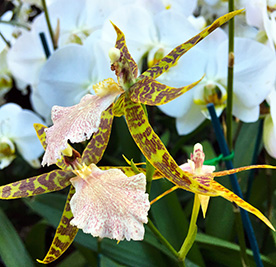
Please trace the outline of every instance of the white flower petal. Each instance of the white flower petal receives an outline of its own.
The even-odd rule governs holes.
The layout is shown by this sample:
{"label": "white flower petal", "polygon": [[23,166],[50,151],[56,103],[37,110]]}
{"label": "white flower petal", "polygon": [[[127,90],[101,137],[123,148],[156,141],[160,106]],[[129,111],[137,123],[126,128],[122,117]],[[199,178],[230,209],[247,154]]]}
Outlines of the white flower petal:
{"label": "white flower petal", "polygon": [[264,125],[264,129],[263,136],[264,146],[269,155],[273,157],[274,158],[276,158],[276,137],[275,126],[270,115],[269,115],[265,118]]}
{"label": "white flower petal", "polygon": [[146,179],[144,174],[139,174],[128,178],[123,172],[117,169],[113,169],[102,171],[93,164],[89,166],[91,173],[82,178],[78,176],[71,179],[71,181],[76,190],[70,202],[71,209],[74,217],[70,223],[81,229],[85,232],[101,238],[107,237],[113,239],[121,240],[125,239],[142,240],[144,236],[144,230],[143,223],[147,223],[147,215],[150,205],[148,198],[148,194],[145,194]]}
{"label": "white flower petal", "polygon": [[193,103],[191,106],[191,107],[187,113],[183,116],[179,118],[176,118],[176,128],[178,132],[178,134],[183,135],[189,134],[190,133],[198,127],[205,119],[201,111],[200,106],[197,105]]}

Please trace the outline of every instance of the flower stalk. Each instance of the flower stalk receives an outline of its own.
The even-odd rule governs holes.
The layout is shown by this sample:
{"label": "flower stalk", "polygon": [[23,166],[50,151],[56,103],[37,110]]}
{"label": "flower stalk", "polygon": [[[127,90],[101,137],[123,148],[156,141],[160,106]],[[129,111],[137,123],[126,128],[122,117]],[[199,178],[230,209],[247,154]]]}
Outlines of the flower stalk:
{"label": "flower stalk", "polygon": [[187,236],[184,241],[182,246],[178,253],[178,259],[180,263],[183,266],[185,266],[185,262],[184,262],[187,255],[195,240],[197,232],[197,226],[196,224],[199,212],[200,206],[200,201],[197,193],[194,196],[194,201],[191,219],[190,222],[190,224]]}

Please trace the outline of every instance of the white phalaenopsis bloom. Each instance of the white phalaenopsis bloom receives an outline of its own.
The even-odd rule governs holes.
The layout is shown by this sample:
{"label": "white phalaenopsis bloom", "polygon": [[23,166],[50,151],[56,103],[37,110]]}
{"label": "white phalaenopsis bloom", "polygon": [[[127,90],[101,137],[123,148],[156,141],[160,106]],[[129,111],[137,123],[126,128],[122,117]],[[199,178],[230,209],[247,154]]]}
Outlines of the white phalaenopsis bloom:
{"label": "white phalaenopsis bloom", "polygon": [[108,56],[109,45],[98,39],[98,35],[96,32],[86,39],[83,45],[73,44],[68,45],[55,51],[43,67],[40,74],[38,86],[32,95],[32,103],[37,112],[43,116],[49,123],[49,117],[52,106],[56,105],[65,106],[71,106],[77,104],[83,96],[89,93],[94,95],[93,85],[105,79],[110,78],[116,79],[115,75],[110,68],[110,60]]}
{"label": "white phalaenopsis bloom", "polygon": [[[59,48],[71,43],[83,44],[86,38],[98,29],[100,29],[104,21],[112,10],[113,10],[126,0],[115,1],[107,0],[109,1],[73,0],[60,0],[52,2],[48,7],[48,10],[54,34],[58,32],[56,41]],[[14,77],[17,78],[34,87],[37,85],[39,73],[46,60],[45,53],[43,49],[39,34],[41,32],[45,33],[49,48],[51,53],[53,50],[53,46],[51,40],[44,13],[42,13],[36,17],[31,27],[31,31],[25,32],[20,36],[15,44],[9,51],[8,60],[9,67]]]}
{"label": "white phalaenopsis bloom", "polygon": [[[175,67],[170,69],[167,73],[159,77],[160,82],[176,87],[184,83],[188,84],[199,79],[204,75],[204,79],[194,88],[188,92],[167,104],[160,106],[161,110],[168,115],[176,118],[176,126],[179,134],[188,134],[197,128],[208,116],[206,106],[209,103],[214,103],[218,115],[220,115],[226,105],[227,93],[226,89],[227,83],[228,49],[228,42],[226,34],[221,30],[216,30],[201,43],[187,53],[179,62]],[[259,117],[259,104],[264,101],[270,91],[274,88],[275,76],[275,69],[276,65],[274,52],[264,45],[253,40],[245,38],[235,38],[234,83],[233,110],[233,115],[245,122],[255,122]]]}
{"label": "white phalaenopsis bloom", "polygon": [[[142,68],[143,57],[147,55],[147,62],[149,66],[153,65],[158,60],[159,60],[177,46],[198,33],[198,31],[188,19],[188,18],[173,10],[164,10],[153,15],[150,11],[136,4],[129,5],[126,5],[116,10],[110,15],[109,19],[120,28],[125,35],[128,48],[131,52],[132,57],[137,63],[140,69]],[[109,21],[105,22],[102,32],[102,38],[112,44],[117,35]]]}
{"label": "white phalaenopsis bloom", "polygon": [[261,32],[265,32],[266,36],[268,39],[269,44],[273,51],[274,49],[275,51],[276,37],[276,1],[274,0],[244,0],[246,9],[246,19],[248,24],[258,28]]}
{"label": "white phalaenopsis bloom", "polygon": [[33,127],[33,123],[39,123],[43,124],[43,121],[33,112],[29,110],[23,109],[18,105],[13,103],[9,103],[4,105],[0,108],[0,170],[8,166],[16,156],[16,151],[33,167],[40,167],[40,163],[38,159],[43,153],[43,149],[38,139],[35,131]]}
{"label": "white phalaenopsis bloom", "polygon": [[274,158],[276,158],[276,93],[275,88],[269,95],[267,99],[268,104],[269,102],[270,108],[270,114],[265,117],[264,125],[264,129],[263,136],[264,146],[269,155],[273,157]]}

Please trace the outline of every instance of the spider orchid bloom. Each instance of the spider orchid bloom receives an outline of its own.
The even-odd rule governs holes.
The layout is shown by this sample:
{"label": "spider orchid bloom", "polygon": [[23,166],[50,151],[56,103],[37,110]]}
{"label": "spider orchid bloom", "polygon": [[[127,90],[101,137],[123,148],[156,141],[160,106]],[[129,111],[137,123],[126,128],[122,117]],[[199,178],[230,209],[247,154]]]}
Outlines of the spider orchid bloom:
{"label": "spider orchid bloom", "polygon": [[168,102],[194,87],[200,80],[186,86],[179,88],[169,87],[158,82],[154,78],[158,77],[170,67],[176,63],[181,56],[193,46],[204,38],[210,33],[240,11],[236,11],[217,20],[210,26],[197,35],[175,49],[166,57],[161,60],[161,64],[157,64],[142,74],[137,79],[138,69],[136,62],[132,58],[128,51],[125,41],[125,37],[118,27],[113,25],[117,34],[117,40],[114,48],[111,49],[109,54],[111,61],[111,69],[114,70],[117,77],[118,83],[115,83],[112,79],[108,79],[94,86],[95,96],[87,95],[83,97],[80,103],[72,107],[53,107],[52,114],[52,118],[54,125],[47,130],[46,137],[47,148],[41,165],[49,165],[55,163],[61,156],[62,150],[65,155],[70,155],[66,149],[68,139],[72,142],[81,142],[90,138],[93,132],[97,132],[102,112],[108,108],[113,102],[117,96],[121,94],[120,98],[116,102],[113,109],[114,116],[122,116],[124,113],[129,114],[135,112],[135,107],[131,108],[131,112],[126,111],[126,106],[128,102],[131,107],[134,102],[151,105],[160,105]]}
{"label": "spider orchid bloom", "polygon": [[[77,151],[71,148],[72,153],[71,157],[63,156],[56,163],[59,169],[37,176],[6,185],[0,187],[0,199],[13,199],[27,197],[61,190],[70,185],[70,190],[68,195],[63,213],[51,246],[47,254],[43,260],[38,262],[46,264],[55,260],[63,254],[73,241],[79,229],[81,229],[85,232],[101,238],[105,237],[118,240],[142,240],[144,236],[144,229],[143,224],[147,222],[147,216],[150,205],[148,198],[148,194],[145,193],[146,183],[145,173],[136,174],[130,167],[119,167],[121,168],[103,167],[99,168],[95,165],[101,158],[106,148],[110,134],[112,120],[110,109],[103,114],[101,123],[99,128],[105,130],[94,135],[81,156]],[[40,124],[34,124],[40,142],[46,150],[46,136],[45,131],[46,127]]]}
{"label": "spider orchid bloom", "polygon": [[[207,165],[203,165],[204,159],[205,159],[205,155],[203,151],[203,148],[201,144],[197,143],[194,147],[194,150],[192,154],[191,152],[191,159],[188,159],[188,162],[183,164],[179,166],[183,171],[186,171],[195,175],[203,175],[213,173],[215,170],[215,166]],[[199,194],[198,195],[200,201],[203,214],[204,219],[206,214],[210,197],[211,196],[207,196]]]}
{"label": "spider orchid bloom", "polygon": [[[275,231],[275,229],[268,219],[257,209],[220,184],[214,181],[214,177],[219,177],[228,175],[247,170],[259,168],[267,168],[276,169],[276,166],[266,165],[255,165],[237,168],[235,169],[217,172],[214,172],[215,168],[214,166],[207,165],[203,165],[204,160],[205,156],[202,145],[198,143],[194,146],[194,150],[191,156],[191,160],[179,166],[181,170],[185,172],[187,176],[192,174],[192,179],[196,181],[201,185],[208,187],[211,190],[207,193],[198,193],[194,191],[197,195],[200,201],[201,206],[204,218],[207,210],[210,197],[220,196],[228,200],[228,201],[236,203],[240,207],[249,212],[253,214],[263,221],[268,227]],[[151,201],[151,204],[155,203],[158,200],[169,193],[179,188],[185,189],[181,183],[175,183],[176,185]],[[161,176],[157,171],[154,176],[155,180],[162,178],[162,174]]]}

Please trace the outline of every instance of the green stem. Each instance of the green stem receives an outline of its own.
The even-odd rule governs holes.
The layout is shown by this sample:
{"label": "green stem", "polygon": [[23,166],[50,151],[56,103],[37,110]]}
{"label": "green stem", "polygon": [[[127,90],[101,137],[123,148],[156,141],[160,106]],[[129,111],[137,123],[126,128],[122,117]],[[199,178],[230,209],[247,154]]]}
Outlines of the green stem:
{"label": "green stem", "polygon": [[11,46],[10,42],[6,39],[2,33],[0,31],[0,36],[9,48],[11,47]]}
{"label": "green stem", "polygon": [[194,197],[194,202],[193,206],[192,215],[188,232],[187,236],[184,241],[182,246],[178,253],[178,259],[179,261],[184,263],[186,256],[193,244],[194,243],[197,231],[197,227],[196,222],[198,217],[200,206],[200,201],[197,194],[195,194]]}
{"label": "green stem", "polygon": [[[226,113],[227,137],[227,141],[230,152],[232,149],[232,119],[233,99],[233,79],[234,75],[233,71],[234,63],[234,18],[232,18],[229,22],[229,37],[228,35],[229,40],[229,44],[228,51],[229,55],[228,62],[228,68],[227,89],[227,106]],[[234,0],[229,0],[228,4],[229,8],[229,12],[234,11]]]}
{"label": "green stem", "polygon": [[51,25],[48,11],[47,7],[46,2],[45,0],[40,0],[42,1],[42,5],[44,10],[45,16],[46,21],[49,32],[53,46],[54,49],[58,48],[57,47],[54,36],[54,33]]}
{"label": "green stem", "polygon": [[9,24],[9,25],[21,27],[26,29],[27,30],[31,30],[31,29],[28,25],[20,23],[16,21],[8,21],[0,20],[0,25],[1,23],[5,24]]}
{"label": "green stem", "polygon": [[167,247],[170,252],[177,258],[178,258],[178,254],[176,250],[173,247],[159,231],[154,225],[150,219],[148,217],[148,224],[147,224],[149,228],[150,228],[153,233],[162,244]]}
{"label": "green stem", "polygon": [[[150,193],[152,181],[153,176],[155,169],[152,165],[147,159],[146,161],[146,182],[147,180],[146,191],[149,195]],[[142,106],[144,110],[146,116],[148,119],[148,115],[146,106],[143,103]]]}

